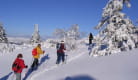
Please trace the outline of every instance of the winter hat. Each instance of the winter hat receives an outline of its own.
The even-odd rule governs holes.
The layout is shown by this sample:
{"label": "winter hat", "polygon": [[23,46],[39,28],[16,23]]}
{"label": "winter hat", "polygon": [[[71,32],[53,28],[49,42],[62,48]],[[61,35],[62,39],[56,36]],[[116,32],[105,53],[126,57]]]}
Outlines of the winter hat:
{"label": "winter hat", "polygon": [[63,39],[61,42],[62,43],[64,43]]}
{"label": "winter hat", "polygon": [[36,45],[39,47],[41,47],[41,44]]}
{"label": "winter hat", "polygon": [[17,56],[17,58],[22,58],[23,56],[20,52]]}

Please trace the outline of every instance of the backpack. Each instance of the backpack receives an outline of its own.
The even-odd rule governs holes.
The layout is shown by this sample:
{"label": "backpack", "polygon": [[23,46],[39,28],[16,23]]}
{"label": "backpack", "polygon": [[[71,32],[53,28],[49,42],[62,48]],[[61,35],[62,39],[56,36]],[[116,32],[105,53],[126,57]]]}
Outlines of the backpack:
{"label": "backpack", "polygon": [[61,46],[61,44],[59,43],[56,44],[56,49],[59,50],[60,50]]}
{"label": "backpack", "polygon": [[15,60],[13,64],[12,65],[12,69],[15,73],[16,72],[21,68],[19,64],[19,61]]}
{"label": "backpack", "polygon": [[34,48],[32,51],[32,55],[35,56],[37,55],[37,48]]}

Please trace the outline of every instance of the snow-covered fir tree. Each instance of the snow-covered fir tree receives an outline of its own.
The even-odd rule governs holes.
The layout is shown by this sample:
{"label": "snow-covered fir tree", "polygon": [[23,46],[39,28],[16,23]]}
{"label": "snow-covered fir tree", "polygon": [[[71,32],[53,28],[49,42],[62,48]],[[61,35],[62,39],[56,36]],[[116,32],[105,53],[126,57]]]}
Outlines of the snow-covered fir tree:
{"label": "snow-covered fir tree", "polygon": [[80,37],[79,27],[78,24],[73,24],[67,32],[67,36],[65,38],[66,43],[67,47],[71,50],[73,50],[77,48],[77,41]]}
{"label": "snow-covered fir tree", "polygon": [[58,29],[60,28],[56,29],[55,30],[53,33],[53,35],[57,38],[63,39],[66,38],[64,37],[68,35],[67,34],[66,30],[62,29]]}
{"label": "snow-covered fir tree", "polygon": [[68,30],[62,29],[56,29],[54,33],[55,36],[65,41],[66,45],[68,49],[68,50],[72,50],[77,48],[76,41],[77,43],[77,41],[80,37],[79,27],[78,24],[73,24]]}
{"label": "snow-covered fir tree", "polygon": [[6,36],[5,30],[3,29],[3,25],[4,24],[0,23],[0,43],[7,43],[8,41],[8,40]]}
{"label": "snow-covered fir tree", "polygon": [[40,41],[40,37],[39,33],[38,24],[35,24],[34,27],[34,32],[32,36],[31,41],[32,45],[34,43],[39,43]]}
{"label": "snow-covered fir tree", "polygon": [[70,37],[76,40],[80,38],[80,35],[79,28],[78,24],[73,24],[70,28],[67,35],[69,36],[67,37]]}
{"label": "snow-covered fir tree", "polygon": [[132,22],[125,14],[121,12],[123,8],[124,5],[126,4],[127,7],[131,7],[130,2],[129,4],[129,0],[110,0],[105,7],[102,14],[102,19],[98,25],[98,26],[94,27],[97,29],[100,29],[100,31],[99,33],[95,38],[94,42],[96,43],[92,50],[91,55],[96,56],[104,55],[108,55],[114,53],[120,52],[121,51],[130,50],[137,47],[138,39],[138,34],[136,32],[137,29],[136,28],[132,23]]}

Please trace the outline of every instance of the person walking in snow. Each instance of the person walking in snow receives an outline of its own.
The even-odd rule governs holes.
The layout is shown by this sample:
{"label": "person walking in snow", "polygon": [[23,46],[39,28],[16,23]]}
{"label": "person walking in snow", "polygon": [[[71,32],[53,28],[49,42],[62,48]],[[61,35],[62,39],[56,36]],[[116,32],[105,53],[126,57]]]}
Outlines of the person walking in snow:
{"label": "person walking in snow", "polygon": [[92,44],[93,36],[91,32],[89,35],[89,44]]}
{"label": "person walking in snow", "polygon": [[40,55],[45,53],[46,52],[41,49],[41,44],[38,44],[37,47],[34,48],[32,52],[32,53],[34,60],[32,65],[31,66],[32,70],[35,68],[39,67],[38,66]]}
{"label": "person walking in snow", "polygon": [[17,57],[12,65],[12,71],[13,69],[15,76],[16,74],[16,80],[21,80],[21,74],[23,69],[28,67],[28,66],[24,64],[24,60],[23,59],[22,60],[23,56],[21,53],[17,55]]}
{"label": "person walking in snow", "polygon": [[64,50],[66,50],[64,43],[64,41],[61,41],[61,43],[58,43],[57,46],[57,59],[56,64],[59,64],[62,58],[62,60],[63,64],[65,61],[65,54]]}

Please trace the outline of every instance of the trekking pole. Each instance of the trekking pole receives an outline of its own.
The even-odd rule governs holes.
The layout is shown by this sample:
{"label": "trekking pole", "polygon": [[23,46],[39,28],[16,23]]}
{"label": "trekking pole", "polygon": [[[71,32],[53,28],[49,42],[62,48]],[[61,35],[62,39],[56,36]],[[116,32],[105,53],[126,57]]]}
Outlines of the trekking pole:
{"label": "trekking pole", "polygon": [[65,65],[67,63],[67,59],[68,55],[65,55]]}

